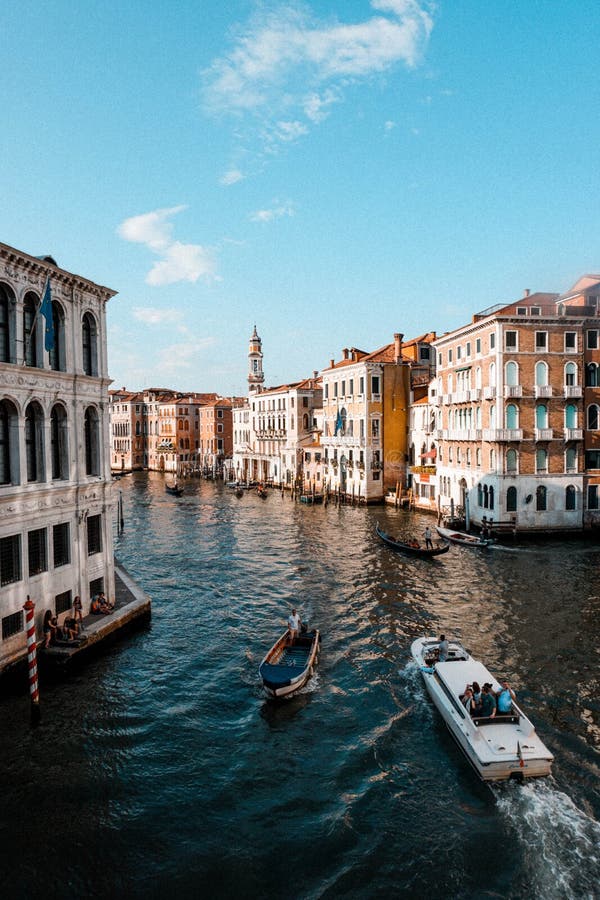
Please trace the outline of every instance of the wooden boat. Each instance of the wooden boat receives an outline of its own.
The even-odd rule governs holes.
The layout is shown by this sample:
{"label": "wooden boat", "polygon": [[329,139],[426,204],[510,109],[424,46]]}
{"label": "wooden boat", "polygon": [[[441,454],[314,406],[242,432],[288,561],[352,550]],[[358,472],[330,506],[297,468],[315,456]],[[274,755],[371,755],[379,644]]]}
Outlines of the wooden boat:
{"label": "wooden boat", "polygon": [[319,631],[315,629],[310,632],[301,632],[290,645],[288,630],[281,636],[265,656],[259,667],[259,674],[262,680],[264,689],[268,696],[272,698],[280,698],[290,696],[302,688],[313,674],[313,670],[317,661],[321,640]]}
{"label": "wooden boat", "polygon": [[438,638],[417,638],[410,647],[413,658],[420,667],[427,690],[455,740],[479,776],[484,781],[500,781],[516,778],[520,780],[549,775],[553,759],[552,754],[537,735],[534,726],[513,700],[511,714],[472,718],[460,699],[467,685],[477,682],[480,687],[489,682],[493,691],[501,691],[501,686],[482,663],[475,659],[457,642],[449,642],[448,660],[441,662],[437,660]]}
{"label": "wooden boat", "polygon": [[172,485],[166,484],[165,489],[167,493],[178,497],[181,496],[184,492],[183,488],[179,487],[176,483]]}
{"label": "wooden boat", "polygon": [[436,529],[440,536],[447,541],[472,548],[486,548],[494,541],[492,540],[443,527],[436,525]]}
{"label": "wooden boat", "polygon": [[379,523],[376,526],[376,533],[385,543],[393,549],[412,555],[422,557],[433,557],[448,552],[450,548],[449,543],[439,544],[438,547],[430,548],[423,546],[414,546],[410,543],[406,541],[401,541],[392,537],[380,528]]}
{"label": "wooden boat", "polygon": [[318,494],[302,494],[299,499],[301,503],[310,504],[316,504],[323,503],[323,494]]}
{"label": "wooden boat", "polygon": [[267,499],[267,492],[265,488],[261,485],[260,484],[257,488],[257,492],[258,496],[262,499]]}

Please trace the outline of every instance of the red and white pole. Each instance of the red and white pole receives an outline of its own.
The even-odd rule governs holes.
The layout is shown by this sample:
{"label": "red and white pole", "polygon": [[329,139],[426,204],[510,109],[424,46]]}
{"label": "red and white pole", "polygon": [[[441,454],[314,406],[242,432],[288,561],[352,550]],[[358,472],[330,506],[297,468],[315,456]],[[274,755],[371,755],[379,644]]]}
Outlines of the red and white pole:
{"label": "red and white pole", "polygon": [[37,665],[37,645],[35,631],[35,624],[34,617],[35,605],[28,595],[27,600],[23,607],[26,613],[27,650],[28,660],[29,683],[32,723],[38,723],[40,716],[38,678]]}

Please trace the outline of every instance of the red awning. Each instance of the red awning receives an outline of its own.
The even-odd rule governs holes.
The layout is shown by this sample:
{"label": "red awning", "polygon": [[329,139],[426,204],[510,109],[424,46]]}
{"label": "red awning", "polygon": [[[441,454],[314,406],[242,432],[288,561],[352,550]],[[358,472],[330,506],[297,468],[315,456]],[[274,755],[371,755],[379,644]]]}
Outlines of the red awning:
{"label": "red awning", "polygon": [[421,454],[421,458],[424,459],[435,459],[437,454],[435,449],[432,449],[423,454]]}

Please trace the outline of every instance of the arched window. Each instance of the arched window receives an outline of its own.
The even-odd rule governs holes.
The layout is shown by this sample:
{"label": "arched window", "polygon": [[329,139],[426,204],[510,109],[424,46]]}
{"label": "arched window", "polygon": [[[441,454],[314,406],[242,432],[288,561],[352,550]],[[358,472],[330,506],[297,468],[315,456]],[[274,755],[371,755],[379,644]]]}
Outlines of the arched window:
{"label": "arched window", "polygon": [[449,373],[447,382],[448,388],[448,393],[451,394],[453,390],[453,377],[451,373],[450,375]]}
{"label": "arched window", "polygon": [[309,427],[309,419],[308,414],[304,414],[303,417],[303,431],[307,431]]}
{"label": "arched window", "polygon": [[60,371],[66,371],[65,342],[65,319],[64,310],[59,302],[52,300],[52,307],[54,338],[54,343],[53,347],[49,352],[49,358],[50,366],[53,370]]}
{"label": "arched window", "polygon": [[482,367],[478,366],[475,371],[475,384],[476,388],[480,388],[482,387],[482,383],[481,368]]}
{"label": "arched window", "polygon": [[518,386],[518,367],[515,361],[509,361],[506,365],[505,372],[506,386]]}
{"label": "arched window", "polygon": [[591,387],[597,387],[599,384],[599,376],[598,378],[599,370],[597,363],[588,363],[586,366],[586,386]]}
{"label": "arched window", "polygon": [[489,367],[488,378],[489,378],[488,382],[489,386],[495,387],[495,381],[496,383],[495,363],[492,362]]}
{"label": "arched window", "polygon": [[536,472],[541,473],[547,472],[548,464],[548,453],[546,449],[541,448],[536,450]]}
{"label": "arched window", "polygon": [[467,446],[466,453],[466,465],[469,466],[471,465],[471,448]]}
{"label": "arched window", "polygon": [[477,446],[476,451],[476,465],[477,467],[481,467],[481,448]]}
{"label": "arched window", "polygon": [[538,386],[547,386],[548,382],[548,368],[546,363],[541,361],[536,364],[535,369],[535,384]]}
{"label": "arched window", "polygon": [[14,343],[14,331],[13,320],[15,300],[12,290],[6,285],[0,283],[0,362],[15,362]]}
{"label": "arched window", "polygon": [[514,404],[508,404],[506,408],[506,429],[518,429],[518,407]]}
{"label": "arched window", "polygon": [[0,484],[18,484],[20,480],[18,450],[19,446],[18,433],[18,417],[16,409],[10,401],[3,399],[0,403]]}
{"label": "arched window", "polygon": [[489,409],[490,425],[491,430],[496,427],[496,409],[495,404],[491,404]]}
{"label": "arched window", "polygon": [[506,496],[506,512],[516,512],[517,508],[517,490],[515,486],[511,486],[507,489]]}
{"label": "arched window", "polygon": [[483,488],[480,482],[477,486],[478,506],[483,508]]}
{"label": "arched window", "polygon": [[27,407],[25,414],[25,441],[27,482],[41,482],[45,480],[44,465],[43,426],[43,413],[41,407],[37,401],[31,401]]}
{"label": "arched window", "polygon": [[41,363],[41,348],[40,337],[42,334],[42,326],[36,320],[36,313],[39,301],[35,294],[28,292],[25,296],[23,306],[23,325],[24,359],[25,365],[33,367],[38,367]]}
{"label": "arched window", "polygon": [[506,456],[506,469],[507,473],[516,473],[517,469],[517,451],[512,448],[507,451]]}
{"label": "arched window", "polygon": [[566,472],[577,472],[577,451],[575,447],[567,447],[565,454],[565,468]]}
{"label": "arched window", "polygon": [[540,404],[536,406],[536,428],[539,430],[548,428],[548,410],[546,404]]}
{"label": "arched window", "polygon": [[577,365],[573,362],[568,362],[565,367],[565,385],[572,386],[577,384]]}
{"label": "arched window", "polygon": [[489,488],[489,509],[492,510],[494,509],[494,487],[491,485]]}
{"label": "arched window", "polygon": [[545,511],[547,507],[547,488],[543,485],[539,485],[536,490],[536,507],[537,511]]}
{"label": "arched window", "polygon": [[51,414],[51,426],[50,430],[51,452],[52,478],[54,481],[59,479],[66,480],[69,476],[68,466],[67,425],[67,416],[66,411],[61,404],[55,404],[52,409]]}
{"label": "arched window", "polygon": [[481,429],[482,425],[482,421],[481,408],[482,407],[478,406],[475,411],[475,426],[477,429]]}
{"label": "arched window", "polygon": [[84,425],[85,461],[85,470],[87,475],[100,475],[99,432],[99,424],[97,412],[94,407],[88,407],[85,412]]}
{"label": "arched window", "polygon": [[565,427],[569,429],[573,429],[577,427],[577,407],[572,404],[567,404],[565,411]]}
{"label": "arched window", "polygon": [[490,449],[490,469],[492,472],[495,471],[495,466],[496,460],[495,451],[494,449]]}
{"label": "arched window", "polygon": [[598,430],[599,426],[599,408],[597,404],[592,404],[588,407],[587,414],[587,426],[589,430]]}
{"label": "arched window", "polygon": [[91,313],[87,312],[83,315],[82,326],[83,371],[87,375],[94,376],[98,376],[97,345],[97,329],[95,320]]}
{"label": "arched window", "polygon": [[488,507],[488,502],[489,498],[488,491],[488,486],[484,484],[483,489],[483,507],[487,509]]}
{"label": "arched window", "polygon": [[576,489],[574,485],[568,485],[565,490],[565,510],[569,511],[576,510]]}

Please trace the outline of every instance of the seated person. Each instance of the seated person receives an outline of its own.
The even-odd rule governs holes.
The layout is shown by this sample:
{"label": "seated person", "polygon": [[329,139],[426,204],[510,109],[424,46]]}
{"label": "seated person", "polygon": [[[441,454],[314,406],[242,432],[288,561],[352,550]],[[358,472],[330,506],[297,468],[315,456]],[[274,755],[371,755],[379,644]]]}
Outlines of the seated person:
{"label": "seated person", "polygon": [[492,685],[488,683],[483,685],[480,716],[482,717],[493,718],[496,714],[496,705],[495,698],[492,692]]}
{"label": "seated person", "polygon": [[98,596],[99,601],[102,612],[112,612],[114,609],[114,604],[110,604],[106,598],[104,592],[100,592]]}
{"label": "seated person", "polygon": [[512,702],[517,700],[514,692],[510,687],[508,681],[501,681],[501,689],[495,693],[498,715],[510,715],[512,712]]}
{"label": "seated person", "polygon": [[473,697],[475,709],[474,715],[479,717],[480,713],[481,707],[482,692],[478,682],[474,681],[472,685],[473,693]]}
{"label": "seated person", "polygon": [[464,693],[461,698],[461,702],[469,714],[469,715],[474,716],[474,706],[473,691],[471,686],[467,685]]}

